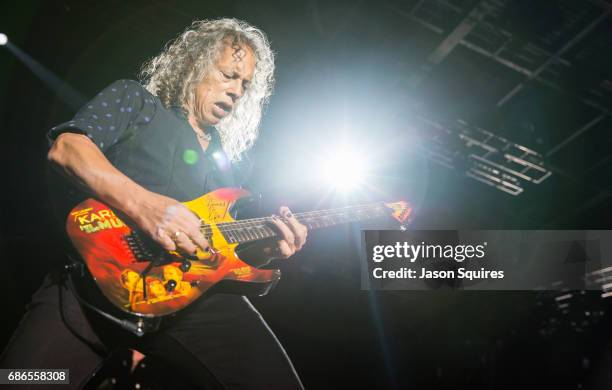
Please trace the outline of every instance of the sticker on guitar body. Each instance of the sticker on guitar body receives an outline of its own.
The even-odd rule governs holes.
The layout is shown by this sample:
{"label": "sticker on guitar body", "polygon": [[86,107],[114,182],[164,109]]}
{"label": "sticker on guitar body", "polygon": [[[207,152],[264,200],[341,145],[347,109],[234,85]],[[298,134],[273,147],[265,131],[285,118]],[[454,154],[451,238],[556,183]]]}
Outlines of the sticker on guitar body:
{"label": "sticker on guitar body", "polygon": [[[178,267],[171,265],[165,265],[163,269],[161,277],[146,277],[147,299],[144,294],[142,279],[138,272],[130,269],[126,269],[121,273],[120,278],[121,285],[129,294],[128,303],[124,306],[132,309],[141,304],[152,304],[169,300],[188,295],[192,288],[191,283],[183,279],[184,274]],[[170,292],[166,286],[170,281],[174,284]]]}
{"label": "sticker on guitar body", "polygon": [[86,208],[88,209],[79,210],[71,213],[75,222],[78,222],[80,230],[81,230],[88,234],[94,233],[103,230],[107,229],[120,228],[126,225],[116,216],[112,210],[108,209],[99,210],[98,212],[92,212],[93,208]]}
{"label": "sticker on guitar body", "polygon": [[229,202],[222,200],[211,198],[212,199],[207,199],[206,204],[206,209],[209,213],[207,217],[210,220],[222,220],[226,218],[228,214]]}
{"label": "sticker on guitar body", "polygon": [[238,277],[245,277],[251,274],[251,267],[247,266],[243,266],[245,267],[241,267],[230,270]]}

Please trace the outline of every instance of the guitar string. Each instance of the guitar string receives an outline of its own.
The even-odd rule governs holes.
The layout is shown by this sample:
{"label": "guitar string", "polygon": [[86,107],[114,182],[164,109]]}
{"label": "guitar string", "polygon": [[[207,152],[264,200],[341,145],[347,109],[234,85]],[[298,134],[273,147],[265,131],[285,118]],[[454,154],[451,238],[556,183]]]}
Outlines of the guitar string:
{"label": "guitar string", "polygon": [[[355,211],[361,211],[364,209],[374,209],[372,210],[382,209],[382,205],[378,204],[367,204],[365,205],[347,206],[347,207],[336,209],[321,210],[299,213],[295,214],[296,218],[304,218],[324,216],[325,214],[330,215],[336,214],[340,215],[348,212]],[[232,225],[237,225],[261,221],[269,221],[271,217],[265,217],[261,218],[256,218],[250,219],[217,224],[217,226]]]}
{"label": "guitar string", "polygon": [[[342,222],[350,222],[350,216],[346,215],[348,212],[357,213],[367,211],[373,211],[375,215],[365,215],[365,217],[370,218],[376,217],[384,214],[381,203],[372,204],[349,206],[339,209],[320,210],[295,214],[297,219],[304,219],[318,217],[329,217],[335,215],[345,217],[349,217],[349,221],[339,221]],[[271,231],[270,227],[264,224],[257,224],[261,221],[267,222],[270,221],[270,217],[265,218],[256,218],[247,220],[224,223],[217,225],[219,229],[222,233],[233,233],[246,234],[247,241],[253,239],[247,235],[255,233],[251,230],[247,231],[247,228],[251,228],[265,229],[265,236],[261,238],[271,237],[276,235],[275,231]],[[202,229],[204,234],[212,232],[212,229],[209,224]],[[364,217],[364,215],[355,215],[353,220],[358,220]],[[340,222],[332,221],[332,224],[314,227],[326,227]],[[237,234],[233,234],[235,239]],[[261,239],[256,236],[256,239]]]}
{"label": "guitar string", "polygon": [[[368,209],[378,212],[383,210],[379,207],[377,208],[378,205],[362,205],[358,206],[350,206],[350,208],[336,209],[314,211],[295,214],[295,217],[302,220],[317,217],[326,217],[334,215],[334,214],[339,215],[345,214],[349,212],[361,212]],[[265,217],[263,218],[257,218],[216,224],[217,227],[221,229],[231,230],[235,227],[255,227],[257,222],[270,222],[272,217]],[[210,225],[204,225],[204,228],[210,228]]]}
{"label": "guitar string", "polygon": [[[349,211],[332,213],[322,213],[305,215],[296,215],[297,219],[311,226],[322,223],[324,224],[330,221],[310,221],[310,219],[329,218],[337,217],[346,219],[348,223],[351,219],[358,220],[365,217],[370,218],[385,214],[379,209],[361,209],[354,209]],[[217,225],[221,231],[238,231],[253,228],[264,228],[269,227],[266,223],[271,221],[269,218],[262,219],[250,220],[233,223],[226,223]],[[367,212],[374,212],[374,215],[360,215],[358,213]],[[209,225],[204,227],[204,231],[210,231],[211,229]],[[331,220],[332,224],[340,223],[339,222]],[[357,214],[352,216],[348,213]]]}

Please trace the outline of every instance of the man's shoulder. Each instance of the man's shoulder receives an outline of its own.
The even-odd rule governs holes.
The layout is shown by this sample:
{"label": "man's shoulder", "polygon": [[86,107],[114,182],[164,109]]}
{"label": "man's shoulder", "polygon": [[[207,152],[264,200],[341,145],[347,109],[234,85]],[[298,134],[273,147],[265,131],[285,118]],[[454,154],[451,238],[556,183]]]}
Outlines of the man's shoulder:
{"label": "man's shoulder", "polygon": [[119,79],[114,81],[104,88],[100,94],[104,94],[106,92],[126,92],[128,93],[133,92],[138,94],[134,96],[138,96],[141,94],[148,97],[153,97],[154,95],[149,92],[141,83],[135,80],[129,79]]}
{"label": "man's shoulder", "polygon": [[160,111],[164,111],[165,108],[157,96],[153,94],[143,85],[138,81],[130,79],[118,79],[111,83],[98,94],[98,97],[103,97],[110,105],[112,101],[120,105],[120,111],[124,105],[126,110],[133,109],[137,111],[145,111],[145,117],[149,117],[153,112]]}

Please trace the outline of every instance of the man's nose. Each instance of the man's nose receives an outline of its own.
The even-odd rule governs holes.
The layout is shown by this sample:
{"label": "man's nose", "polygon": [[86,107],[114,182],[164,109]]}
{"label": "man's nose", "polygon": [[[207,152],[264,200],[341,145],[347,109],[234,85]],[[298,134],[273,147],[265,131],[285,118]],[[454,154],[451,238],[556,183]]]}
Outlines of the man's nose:
{"label": "man's nose", "polygon": [[227,90],[227,94],[229,95],[233,102],[236,102],[239,98],[243,96],[244,90],[243,90],[241,82],[239,80],[235,80],[235,82],[231,84],[229,88]]}

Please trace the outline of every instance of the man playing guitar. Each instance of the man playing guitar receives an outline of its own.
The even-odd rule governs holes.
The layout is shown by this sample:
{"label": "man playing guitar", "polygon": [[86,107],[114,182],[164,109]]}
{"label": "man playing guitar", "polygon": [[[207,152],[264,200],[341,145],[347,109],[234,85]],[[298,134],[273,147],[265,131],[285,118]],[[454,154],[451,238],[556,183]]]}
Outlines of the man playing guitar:
{"label": "man playing guitar", "polygon": [[[222,186],[223,163],[237,161],[256,139],[262,110],[271,93],[274,67],[273,54],[263,32],[244,22],[232,18],[196,22],[142,68],[143,85],[131,80],[119,80],[108,86],[81,109],[72,120],[53,128],[49,133],[51,148],[48,154],[49,162],[69,179],[57,200],[64,217],[71,206],[88,197],[100,200],[132,221],[135,226],[166,250],[188,255],[210,250],[208,241],[201,231],[201,220],[182,203]],[[198,301],[166,322],[159,331],[138,338],[79,304],[69,281],[50,275],[35,295],[29,308],[3,355],[2,367],[31,368],[69,368],[71,388],[83,387],[111,351],[117,348],[132,348],[157,358],[194,388],[266,388],[283,389],[302,388],[302,384],[282,347],[254,307],[242,295],[216,294]],[[247,247],[242,256],[263,263],[274,258],[288,258],[304,246],[308,229],[294,217],[287,207],[280,207],[279,215],[269,219],[278,236]],[[170,266],[164,272],[176,279],[183,272]],[[123,285],[130,285],[133,275],[128,272],[123,275]],[[151,283],[151,290],[163,292],[163,284]],[[189,290],[190,286],[180,279],[178,289]]]}

